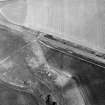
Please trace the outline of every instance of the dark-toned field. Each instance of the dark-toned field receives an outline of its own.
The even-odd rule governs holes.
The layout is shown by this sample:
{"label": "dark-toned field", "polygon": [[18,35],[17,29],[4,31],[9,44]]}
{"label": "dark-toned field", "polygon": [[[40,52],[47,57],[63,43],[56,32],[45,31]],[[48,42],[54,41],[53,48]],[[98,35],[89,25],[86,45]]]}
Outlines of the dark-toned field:
{"label": "dark-toned field", "polygon": [[[57,47],[56,45],[56,49],[49,45],[46,45],[46,43],[38,37],[36,37],[40,32],[35,34],[34,32],[28,30],[26,31],[27,28],[23,28],[23,30],[19,31],[9,28],[2,26],[0,28],[0,80],[1,78],[0,87],[0,105],[104,105],[105,103],[105,91],[104,93],[105,85],[105,75],[104,66],[99,66],[99,63],[92,63],[94,60],[90,62],[87,58],[82,59],[79,55],[77,56],[74,52],[70,53],[65,50],[61,49],[63,47]],[[65,77],[67,80],[66,84],[65,82]]]}

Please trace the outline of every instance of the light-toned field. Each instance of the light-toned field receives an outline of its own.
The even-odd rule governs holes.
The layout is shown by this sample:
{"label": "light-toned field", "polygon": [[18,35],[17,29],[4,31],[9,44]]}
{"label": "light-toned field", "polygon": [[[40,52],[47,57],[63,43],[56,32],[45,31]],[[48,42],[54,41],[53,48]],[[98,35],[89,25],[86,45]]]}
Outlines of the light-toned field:
{"label": "light-toned field", "polygon": [[[67,40],[73,41],[77,43],[79,43],[85,46],[90,47],[99,51],[103,51],[104,52],[105,45],[104,44],[105,41],[104,32],[105,34],[104,29],[105,13],[104,15],[105,9],[105,0],[25,0],[19,0],[19,3],[15,3],[15,5],[8,7],[7,5],[7,11],[5,7],[4,11],[5,13],[4,14],[8,16],[8,20],[9,19],[16,23],[21,24],[33,29],[36,29],[47,32],[47,33],[51,33]],[[26,2],[26,4],[22,2],[22,1]]]}

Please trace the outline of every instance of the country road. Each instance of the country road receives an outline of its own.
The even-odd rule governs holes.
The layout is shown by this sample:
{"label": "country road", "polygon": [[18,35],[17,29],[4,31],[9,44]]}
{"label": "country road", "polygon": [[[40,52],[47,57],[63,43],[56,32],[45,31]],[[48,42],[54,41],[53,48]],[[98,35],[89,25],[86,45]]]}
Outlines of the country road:
{"label": "country road", "polygon": [[104,51],[105,51],[105,42],[104,31],[105,25],[104,27],[105,19],[105,14],[104,16],[105,8],[105,0],[27,0],[28,5],[27,14],[25,25],[33,29],[38,29],[46,32],[47,33],[51,33],[67,40],[73,41],[77,43],[79,43],[85,46],[90,47],[97,50]]}
{"label": "country road", "polygon": [[47,33],[51,33],[63,39],[65,39],[69,41],[74,41],[72,42],[78,43],[85,46],[90,47],[96,50],[103,52],[105,51],[105,46],[104,41],[105,43],[104,32],[105,34],[104,29],[105,18],[104,11],[105,13],[105,8],[104,4],[105,0],[19,0],[17,1],[13,0],[13,3],[8,2],[10,3],[9,4],[3,11],[4,13],[10,21],[33,29],[40,30]]}

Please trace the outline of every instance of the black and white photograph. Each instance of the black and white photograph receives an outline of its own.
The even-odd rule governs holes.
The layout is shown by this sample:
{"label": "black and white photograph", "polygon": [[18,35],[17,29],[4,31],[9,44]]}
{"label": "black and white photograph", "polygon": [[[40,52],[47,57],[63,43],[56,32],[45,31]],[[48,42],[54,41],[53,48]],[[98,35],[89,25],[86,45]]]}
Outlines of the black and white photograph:
{"label": "black and white photograph", "polygon": [[105,30],[105,0],[0,0],[0,105],[105,105]]}

